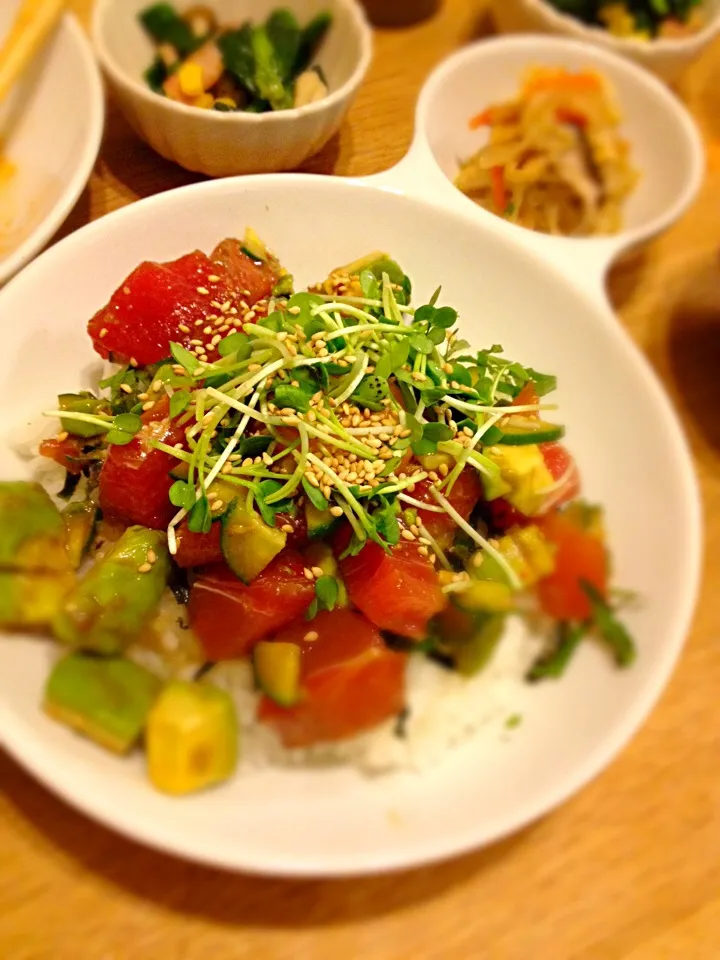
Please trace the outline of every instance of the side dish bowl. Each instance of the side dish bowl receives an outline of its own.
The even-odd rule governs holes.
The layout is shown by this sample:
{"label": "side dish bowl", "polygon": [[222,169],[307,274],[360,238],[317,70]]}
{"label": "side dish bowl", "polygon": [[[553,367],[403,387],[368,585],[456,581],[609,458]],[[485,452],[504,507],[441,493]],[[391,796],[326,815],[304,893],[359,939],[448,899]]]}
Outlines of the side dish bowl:
{"label": "side dish bowl", "polygon": [[[103,131],[104,103],[101,78],[89,44],[76,19],[66,14],[48,44],[18,83],[0,112],[0,137],[2,141],[2,154],[8,173],[0,185],[0,284],[5,282],[40,251],[56,232],[77,201],[88,180],[97,156]],[[0,36],[9,29],[19,3],[14,0],[0,11]]]}
{"label": "side dish bowl", "polygon": [[[324,99],[299,108],[259,114],[237,112],[223,113],[186,105],[157,94],[148,87],[142,75],[154,57],[153,47],[138,21],[138,14],[149,5],[149,0],[97,0],[91,30],[97,55],[114,97],[136,133],[162,156],[192,171],[215,177],[288,170],[296,167],[320,150],[337,132],[367,72],[372,56],[372,33],[362,10],[354,0],[293,0],[285,4],[303,24],[322,10],[329,10],[334,20],[316,59],[328,80],[329,94]],[[219,23],[238,25],[244,20],[261,21],[280,4],[267,0],[256,3],[214,0],[206,5],[216,12]]]}
{"label": "side dish bowl", "polygon": [[608,30],[588,25],[580,20],[562,13],[546,0],[494,0],[493,13],[497,28],[504,33],[542,33],[557,34],[585,42],[618,54],[633,61],[670,84],[676,82],[685,70],[709,45],[720,29],[720,3],[716,0],[704,0],[702,7],[705,14],[705,24],[697,33],[680,38],[661,38],[648,41],[614,36]]}
{"label": "side dish bowl", "polygon": [[[626,617],[640,652],[634,667],[618,673],[600,649],[586,645],[563,681],[531,688],[518,680],[506,691],[523,724],[507,731],[505,713],[480,734],[453,749],[431,770],[365,778],[353,769],[330,767],[244,770],[224,788],[178,801],[152,792],[137,758],[120,761],[56,725],[39,709],[51,651],[45,642],[22,636],[0,637],[0,741],[34,775],[81,810],[129,836],[166,851],[227,868],[290,875],[344,875],[410,867],[463,852],[495,840],[542,816],[597,775],[634,734],[665,686],[689,628],[699,577],[701,528],[698,494],[687,447],[673,410],[645,360],[622,331],[603,299],[568,279],[576,264],[556,263],[527,249],[489,218],[451,211],[370,183],[289,174],[217,181],[161,194],[102,218],[51,249],[0,294],[0,321],[6,334],[0,366],[4,396],[13,398],[0,417],[0,477],[13,479],[29,474],[18,447],[26,428],[60,391],[88,385],[100,367],[86,334],[86,321],[140,259],[170,259],[252,225],[294,273],[298,288],[373,248],[390,251],[413,279],[418,303],[442,283],[444,301],[459,309],[463,334],[478,347],[500,340],[510,355],[558,375],[560,412],[583,477],[586,496],[605,505],[617,581],[638,592],[640,600]],[[49,315],[46,299],[61,290]]]}

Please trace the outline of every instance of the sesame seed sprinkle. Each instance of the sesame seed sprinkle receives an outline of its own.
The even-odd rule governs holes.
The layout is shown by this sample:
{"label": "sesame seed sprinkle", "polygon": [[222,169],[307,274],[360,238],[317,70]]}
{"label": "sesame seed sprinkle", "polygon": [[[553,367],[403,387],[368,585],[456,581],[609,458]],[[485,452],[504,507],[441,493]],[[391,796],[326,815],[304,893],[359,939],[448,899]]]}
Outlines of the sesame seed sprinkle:
{"label": "sesame seed sprinkle", "polygon": [[209,295],[209,291],[206,287],[200,286],[198,287],[197,288],[197,292],[202,295]]}

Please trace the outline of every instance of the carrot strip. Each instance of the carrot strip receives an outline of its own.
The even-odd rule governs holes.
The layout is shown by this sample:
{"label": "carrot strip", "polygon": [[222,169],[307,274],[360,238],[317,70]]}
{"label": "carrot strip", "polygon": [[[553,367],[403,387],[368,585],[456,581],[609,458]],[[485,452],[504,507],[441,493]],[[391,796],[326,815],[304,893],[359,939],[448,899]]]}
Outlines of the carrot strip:
{"label": "carrot strip", "polygon": [[493,122],[493,113],[492,108],[487,108],[470,119],[469,124],[469,129],[474,130],[484,126],[491,125]]}
{"label": "carrot strip", "polygon": [[493,203],[497,213],[501,216],[505,214],[508,205],[508,201],[503,169],[500,165],[490,168],[490,173],[492,185],[492,193]]}
{"label": "carrot strip", "polygon": [[526,96],[541,92],[594,92],[601,89],[601,83],[597,75],[586,73],[573,74],[567,73],[559,73],[550,75],[544,75],[532,78],[526,83],[524,92]]}
{"label": "carrot strip", "polygon": [[580,112],[569,108],[560,107],[556,109],[556,118],[559,123],[564,123],[573,125],[579,127],[586,127],[588,121],[586,116]]}

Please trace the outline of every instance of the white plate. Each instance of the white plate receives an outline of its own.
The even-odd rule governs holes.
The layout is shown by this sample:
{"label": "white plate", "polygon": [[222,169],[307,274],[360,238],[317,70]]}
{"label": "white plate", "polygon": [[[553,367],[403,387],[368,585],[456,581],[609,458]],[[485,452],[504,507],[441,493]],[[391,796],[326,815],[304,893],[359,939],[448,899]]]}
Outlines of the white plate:
{"label": "white plate", "polygon": [[620,673],[601,650],[586,645],[563,681],[531,688],[517,683],[509,709],[523,713],[524,723],[510,734],[499,725],[453,751],[431,772],[364,779],[350,769],[328,771],[274,770],[239,776],[223,788],[187,799],[169,799],[153,792],[144,775],[141,758],[121,762],[44,717],[38,707],[49,664],[46,644],[17,636],[0,638],[0,738],[13,755],[49,787],[92,816],[138,840],[193,859],[235,869],[294,875],[341,875],[412,866],[458,853],[495,840],[544,814],[597,774],[626,743],[657,699],[681,649],[693,609],[699,574],[700,538],[699,501],[688,450],[671,407],[643,358],[623,333],[605,303],[565,280],[564,273],[496,228],[492,217],[479,221],[368,184],[307,176],[279,175],[210,182],[153,197],[101,219],[54,247],[0,293],[0,321],[5,335],[0,370],[5,401],[0,412],[0,477],[24,476],[26,468],[10,447],[10,439],[61,391],[83,384],[98,365],[84,331],[86,321],[141,258],[168,259],[254,226],[303,284],[321,277],[332,267],[378,247],[390,251],[413,278],[418,303],[442,283],[444,301],[460,309],[463,332],[479,346],[500,340],[511,356],[558,375],[560,412],[582,472],[587,496],[606,505],[617,583],[640,592],[644,603],[627,618],[641,652],[634,668]]}
{"label": "white plate", "polygon": [[[3,156],[17,169],[9,181],[0,185],[0,285],[7,280],[39,252],[52,237],[73,208],[86,184],[98,154],[104,123],[104,102],[101,80],[89,43],[74,17],[66,14],[48,45],[39,55],[0,112],[0,135]],[[3,3],[0,12],[0,37],[10,28],[20,0]]]}

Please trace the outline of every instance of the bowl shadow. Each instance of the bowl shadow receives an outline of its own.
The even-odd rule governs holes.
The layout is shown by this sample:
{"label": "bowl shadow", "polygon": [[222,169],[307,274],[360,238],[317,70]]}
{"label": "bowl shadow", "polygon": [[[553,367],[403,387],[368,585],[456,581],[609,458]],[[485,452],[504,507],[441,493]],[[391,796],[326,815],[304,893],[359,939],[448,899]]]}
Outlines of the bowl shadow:
{"label": "bowl shadow", "polygon": [[717,372],[720,367],[720,257],[717,253],[713,260],[706,264],[702,270],[688,281],[680,294],[669,318],[668,345],[669,370],[675,382],[678,401],[708,444],[716,451],[720,451],[720,420],[717,416]]}
{"label": "bowl shadow", "polygon": [[614,310],[619,311],[630,301],[637,287],[641,284],[644,274],[648,267],[648,252],[644,249],[635,249],[625,254],[612,264],[607,279],[607,292]]}
{"label": "bowl shadow", "polygon": [[526,840],[533,827],[478,852],[427,867],[396,873],[344,879],[287,879],[232,873],[187,862],[142,846],[86,818],[48,792],[0,750],[0,776],[6,801],[43,841],[56,847],[71,864],[71,873],[76,876],[79,869],[97,874],[103,881],[167,911],[198,917],[228,926],[308,929],[341,924],[389,914],[433,899],[455,887],[466,884],[479,873],[489,869]]}

